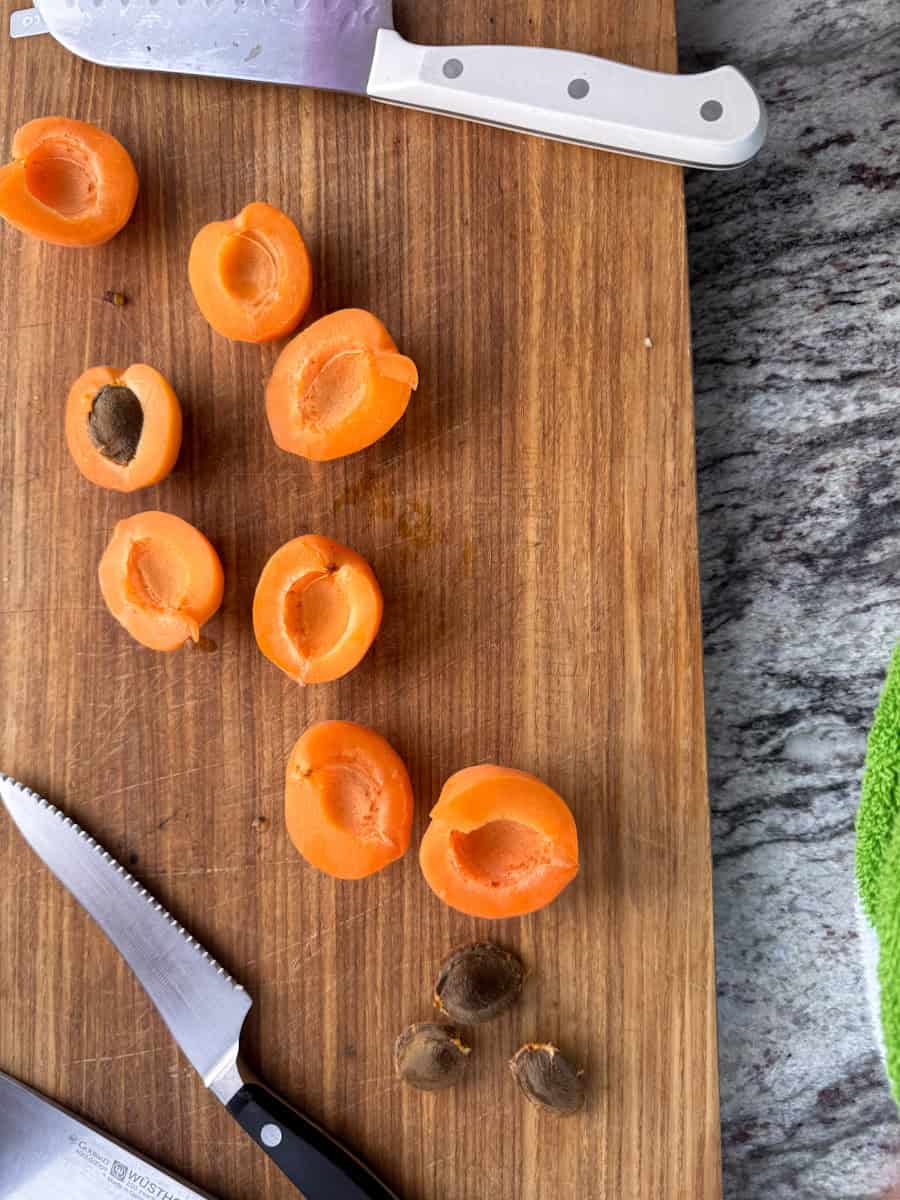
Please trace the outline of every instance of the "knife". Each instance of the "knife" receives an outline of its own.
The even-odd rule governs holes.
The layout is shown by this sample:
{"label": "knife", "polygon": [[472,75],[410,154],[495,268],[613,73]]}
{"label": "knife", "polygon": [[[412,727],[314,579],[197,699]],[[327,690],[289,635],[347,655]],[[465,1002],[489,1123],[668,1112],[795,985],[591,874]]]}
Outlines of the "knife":
{"label": "knife", "polygon": [[248,1074],[238,1056],[241,1031],[252,1002],[250,996],[170,914],[93,838],[49,802],[7,776],[0,774],[0,798],[27,842],[102,929],[136,975],[180,1047],[208,1087],[243,1128],[308,1200],[397,1200],[396,1196],[363,1164],[310,1119],[296,1111]]}
{"label": "knife", "polygon": [[0,1071],[0,1200],[119,1200],[212,1200],[207,1193],[201,1192],[161,1168],[13,1078]]}
{"label": "knife", "polygon": [[649,71],[571,51],[491,45],[430,47],[408,43],[393,28],[391,0],[35,0],[36,7],[13,12],[9,31],[16,37],[48,32],[73,53],[101,65],[290,84],[354,93],[391,103],[621,153],[713,169],[736,168],[753,158],[765,141],[766,121],[763,105],[750,83],[730,65],[686,77]]}

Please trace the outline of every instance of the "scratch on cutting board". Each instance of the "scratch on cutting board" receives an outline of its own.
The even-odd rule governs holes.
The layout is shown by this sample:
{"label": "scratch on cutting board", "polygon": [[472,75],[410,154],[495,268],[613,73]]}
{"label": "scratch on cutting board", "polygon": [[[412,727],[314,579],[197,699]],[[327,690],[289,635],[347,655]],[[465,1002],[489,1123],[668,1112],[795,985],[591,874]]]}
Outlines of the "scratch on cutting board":
{"label": "scratch on cutting board", "polygon": [[[206,912],[211,913],[233,904],[242,904],[255,898],[258,894],[258,889],[256,888],[246,892],[238,894],[234,893],[230,893],[222,900],[212,905],[207,907]],[[243,914],[243,919],[241,923],[241,929],[246,925],[246,914]]]}
{"label": "scratch on cutting board", "polygon": [[408,696],[447,672],[456,668],[457,664],[450,662],[437,664],[431,669],[411,680],[386,697],[383,703],[388,709],[399,700]]}
{"label": "scratch on cutting board", "polygon": [[123,643],[121,646],[109,648],[105,646],[96,650],[84,650],[80,649],[76,651],[76,657],[85,658],[102,658],[107,665],[110,659],[123,659],[127,658],[133,662],[134,658],[132,648],[128,645]]}
{"label": "scratch on cutting board", "polygon": [[455,1150],[451,1152],[429,1160],[423,1164],[423,1171],[428,1172],[433,1170],[438,1166],[457,1157],[458,1151]]}
{"label": "scratch on cutting board", "polygon": [[139,678],[145,683],[160,676],[165,669],[163,664],[154,665],[148,670],[142,666],[140,671],[136,670],[133,662],[128,670],[108,679],[108,686],[113,687],[121,683],[126,683],[134,687],[135,678]]}
{"label": "scratch on cutting board", "polygon": [[393,1081],[395,1077],[393,1072],[383,1072],[378,1075],[359,1080],[354,1081],[356,1088],[363,1088],[378,1085],[386,1084]]}
{"label": "scratch on cutting board", "polygon": [[169,1051],[170,1045],[145,1048],[141,1050],[125,1052],[120,1054],[81,1058],[69,1061],[68,1066],[99,1064],[107,1064],[124,1060],[162,1052]]}
{"label": "scratch on cutting board", "polygon": [[663,842],[648,837],[638,833],[633,830],[626,830],[626,835],[629,840],[661,852],[671,852],[671,846]]}
{"label": "scratch on cutting board", "polygon": [[[133,690],[124,700],[122,706],[116,708],[116,718],[106,726],[103,738],[91,739],[91,750],[86,759],[81,760],[81,765],[92,765],[108,760],[127,740],[127,732],[138,702]],[[72,753],[69,763],[70,769],[79,764]],[[80,742],[73,747],[73,752],[84,743]]]}
{"label": "scratch on cutting board", "polygon": [[[211,1098],[205,1102],[177,1114],[177,1118],[182,1127],[186,1125],[189,1119],[199,1114],[208,1112],[219,1103],[215,1099]],[[172,1130],[171,1114],[166,1122],[153,1127],[147,1136],[147,1144],[152,1144],[161,1138],[170,1138]],[[194,1072],[190,1070],[189,1074],[197,1080],[198,1087],[203,1085]],[[221,1146],[221,1139],[218,1144]]]}
{"label": "scratch on cutting board", "polygon": [[[193,867],[172,869],[148,870],[142,872],[142,878],[153,879],[162,879],[182,877],[193,877],[203,875],[213,875],[246,871],[255,871],[258,865],[255,858],[244,862],[227,866],[213,867]],[[266,862],[266,867],[288,865],[302,868],[306,865],[298,855],[293,858]]]}
{"label": "scratch on cutting board", "polygon": [[363,1104],[369,1103],[375,1100],[381,1096],[386,1095],[394,1091],[396,1087],[396,1083],[393,1080],[390,1085],[375,1091],[363,1094],[347,1104],[338,1106],[334,1111],[333,1118],[343,1117]]}
{"label": "scratch on cutting board", "polygon": [[41,606],[33,608],[16,608],[0,610],[0,615],[7,616],[66,613],[101,612],[102,608],[94,604],[54,607],[48,606]]}
{"label": "scratch on cutting board", "polygon": [[0,334],[7,335],[28,330],[47,327],[55,322],[51,321],[42,321],[28,324],[19,324],[0,330]]}
{"label": "scratch on cutting board", "polygon": [[[25,881],[38,876],[46,877],[46,870],[42,867],[25,870],[16,875],[12,881],[13,885],[17,886]],[[9,1003],[8,999],[4,999],[4,1004]]]}
{"label": "scratch on cutting board", "polygon": [[675,971],[666,971],[664,976],[678,986],[686,986],[700,995],[705,997],[708,993],[708,983],[694,979],[688,975],[679,973]]}
{"label": "scratch on cutting board", "polygon": [[[367,491],[373,491],[384,484],[385,476],[390,474],[392,468],[405,461],[408,456],[408,451],[402,450],[383,461],[367,481]],[[472,419],[468,415],[466,420],[460,421],[441,430],[421,445],[425,450],[472,424]],[[264,479],[274,492],[280,491],[280,478],[272,479],[272,475],[261,470],[248,470],[232,477],[236,480],[245,480]],[[295,502],[299,504],[320,502],[322,496],[315,486],[305,491],[291,492]],[[250,527],[259,518],[255,510],[246,510],[234,528],[239,529]],[[284,486],[294,483],[286,474],[284,478]]]}
{"label": "scratch on cutting board", "polygon": [[105,800],[120,794],[136,789],[149,787],[199,772],[204,772],[224,767],[226,768],[239,765],[242,760],[232,760],[200,765],[150,779],[128,784],[109,792],[102,793],[94,798]]}
{"label": "scratch on cutting board", "polygon": [[309,950],[319,939],[332,937],[342,930],[372,914],[394,900],[404,889],[405,885],[401,884],[396,887],[386,896],[372,905],[361,911],[343,919],[323,930],[316,930],[303,941],[303,954],[292,966],[298,963],[306,962],[320,953],[318,949],[309,954]]}
{"label": "scratch on cutting board", "polygon": [[[303,947],[303,954],[291,962],[291,968],[307,963],[322,953],[323,949],[316,949],[309,954],[310,949],[319,939],[331,937],[339,931],[373,913],[394,900],[402,891],[404,885],[400,884],[386,896],[369,907],[342,920],[324,930],[320,929],[268,951],[257,959],[252,960],[247,965],[254,966],[275,957],[283,957],[293,949],[299,946]],[[301,862],[299,858],[266,863],[266,867]]]}

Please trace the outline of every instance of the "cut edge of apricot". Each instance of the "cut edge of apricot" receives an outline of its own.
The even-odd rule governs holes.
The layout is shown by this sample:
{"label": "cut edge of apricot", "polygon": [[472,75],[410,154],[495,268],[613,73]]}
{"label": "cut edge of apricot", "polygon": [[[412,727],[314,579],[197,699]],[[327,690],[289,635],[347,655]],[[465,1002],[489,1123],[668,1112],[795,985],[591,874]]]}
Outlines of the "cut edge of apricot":
{"label": "cut edge of apricot", "polygon": [[382,351],[373,354],[374,367],[377,374],[386,379],[390,379],[405,385],[412,390],[416,390],[419,382],[418,370],[415,364],[409,357],[396,352]]}
{"label": "cut edge of apricot", "polygon": [[130,219],[137,198],[139,183],[134,164],[126,149],[111,133],[86,122],[58,116],[34,119],[19,128],[13,137],[12,160],[0,168],[0,216],[19,230],[50,243],[73,247],[88,247],[103,244],[117,234]]}
{"label": "cut edge of apricot", "polygon": [[260,343],[276,339],[296,329],[310,304],[313,284],[312,263],[302,235],[290,217],[275,206],[259,201],[247,205],[234,218],[211,222],[198,232],[191,246],[188,267],[190,285],[200,311],[214,330],[231,340]]}
{"label": "cut edge of apricot", "polygon": [[285,814],[288,833],[298,852],[314,867],[338,879],[359,879],[375,873],[401,857],[408,850],[413,814],[413,792],[406,767],[394,748],[379,734],[370,728],[347,721],[323,721],[310,726],[296,742],[288,762],[285,790]]}
{"label": "cut edge of apricot", "polygon": [[151,649],[174,652],[188,640],[199,641],[200,628],[220,608],[224,587],[222,566],[216,551],[202,533],[183,519],[164,512],[147,511],[119,521],[100,561],[98,574],[103,597],[111,613],[138,642]]}
{"label": "cut edge of apricot", "polygon": [[253,628],[261,653],[300,684],[328,682],[341,678],[358,665],[368,651],[380,627],[383,610],[382,593],[371,567],[357,552],[325,537],[308,533],[292,540],[275,551],[262,570],[253,601]]}
{"label": "cut edge of apricot", "polygon": [[563,799],[535,776],[510,768],[486,765],[464,769],[447,779],[420,845],[420,866],[430,887],[446,904],[473,917],[498,918],[524,915],[548,905],[578,873],[578,840],[574,817]]}
{"label": "cut edge of apricot", "polygon": [[[65,430],[68,449],[81,474],[92,483],[105,488],[127,493],[162,481],[173,469],[180,451],[182,431],[182,413],[176,394],[166,379],[155,369],[145,364],[135,364],[124,370],[107,366],[90,368],[77,379],[70,389],[66,407]],[[116,446],[100,444],[91,420],[98,399],[105,389],[127,389],[140,405],[141,423],[132,457],[123,463],[115,455]]]}
{"label": "cut edge of apricot", "polygon": [[381,320],[365,310],[347,309],[331,313],[307,327],[285,347],[275,365],[266,392],[267,415],[274,440],[281,449],[314,461],[328,461],[358,452],[382,438],[403,416],[419,380],[416,364],[400,352]]}

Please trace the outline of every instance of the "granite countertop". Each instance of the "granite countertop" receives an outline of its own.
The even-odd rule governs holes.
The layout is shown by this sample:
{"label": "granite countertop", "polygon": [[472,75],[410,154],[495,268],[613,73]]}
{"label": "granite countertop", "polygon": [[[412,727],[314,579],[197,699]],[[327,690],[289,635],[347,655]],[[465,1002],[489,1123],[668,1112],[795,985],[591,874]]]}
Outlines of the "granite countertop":
{"label": "granite countertop", "polygon": [[867,730],[900,621],[900,8],[896,0],[680,0],[682,71],[733,62],[753,79],[769,106],[769,144],[752,166],[731,174],[688,173],[687,194],[692,294],[708,737],[714,854],[724,1175],[727,1200],[867,1200],[885,1195],[900,1178],[900,1122],[887,1090],[866,1004],[854,911],[853,828]]}

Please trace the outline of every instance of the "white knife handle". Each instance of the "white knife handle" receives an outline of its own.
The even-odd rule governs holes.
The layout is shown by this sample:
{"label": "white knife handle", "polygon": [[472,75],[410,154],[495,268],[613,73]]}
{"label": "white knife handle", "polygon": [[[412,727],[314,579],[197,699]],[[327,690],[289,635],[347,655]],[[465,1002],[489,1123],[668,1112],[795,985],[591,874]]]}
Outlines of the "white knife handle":
{"label": "white knife handle", "polygon": [[380,29],[366,92],[374,99],[633,155],[719,169],[735,168],[751,159],[765,142],[766,114],[753,86],[734,68],[725,66],[703,74],[680,76],[649,71],[575,52],[526,47],[498,46],[427,47],[408,43],[393,30]]}

